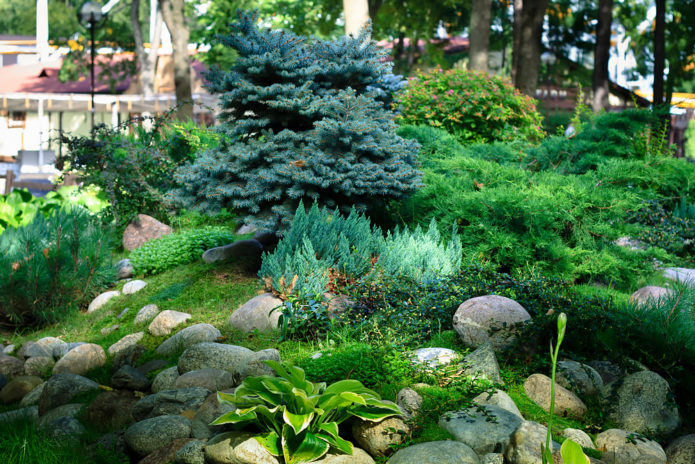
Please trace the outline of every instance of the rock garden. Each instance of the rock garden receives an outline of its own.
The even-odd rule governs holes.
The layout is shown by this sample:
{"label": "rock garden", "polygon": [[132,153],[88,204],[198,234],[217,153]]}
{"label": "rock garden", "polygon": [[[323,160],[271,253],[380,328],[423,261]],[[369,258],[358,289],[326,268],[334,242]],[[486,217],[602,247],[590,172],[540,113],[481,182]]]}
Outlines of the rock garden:
{"label": "rock garden", "polygon": [[[167,137],[135,138],[102,129],[96,140],[72,137],[65,170],[80,175],[86,202],[67,195],[51,209],[17,210],[0,235],[0,318],[3,346],[0,355],[0,461],[16,463],[263,464],[543,464],[691,464],[695,462],[695,287],[695,234],[693,164],[671,157],[667,147],[641,135],[661,124],[657,116],[643,109],[584,117],[573,138],[542,135],[534,102],[497,77],[437,69],[390,89],[384,83],[390,67],[365,34],[336,41],[304,40],[290,32],[261,29],[253,15],[241,14],[226,42],[239,54],[231,70],[209,74],[210,88],[224,96],[218,129],[189,128],[185,157],[166,144]],[[463,113],[471,99],[489,100],[475,141],[430,120],[444,117],[433,101],[457,97]],[[526,118],[497,122],[496,106],[510,105]],[[430,117],[418,116],[422,104],[434,107]],[[383,95],[396,100],[397,114]],[[13,202],[32,203],[31,194]]]}

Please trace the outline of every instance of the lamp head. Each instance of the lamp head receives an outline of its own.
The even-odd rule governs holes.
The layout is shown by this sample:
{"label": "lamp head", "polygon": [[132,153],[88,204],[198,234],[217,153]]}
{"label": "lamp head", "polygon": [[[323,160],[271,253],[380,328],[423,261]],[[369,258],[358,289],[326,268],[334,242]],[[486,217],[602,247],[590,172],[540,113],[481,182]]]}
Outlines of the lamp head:
{"label": "lamp head", "polygon": [[82,24],[91,24],[96,23],[102,20],[105,15],[102,12],[101,6],[97,2],[89,1],[83,5],[78,14],[78,18]]}

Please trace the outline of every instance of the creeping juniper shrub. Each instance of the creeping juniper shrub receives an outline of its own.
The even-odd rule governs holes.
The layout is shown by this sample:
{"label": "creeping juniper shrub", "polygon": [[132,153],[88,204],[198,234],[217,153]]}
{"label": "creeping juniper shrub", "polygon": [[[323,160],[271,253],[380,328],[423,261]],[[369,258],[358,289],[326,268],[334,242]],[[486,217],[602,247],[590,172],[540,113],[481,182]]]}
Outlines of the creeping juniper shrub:
{"label": "creeping juniper shrub", "polygon": [[692,256],[695,251],[695,219],[684,217],[668,211],[657,201],[649,200],[645,207],[632,214],[630,220],[645,227],[640,228],[636,238],[652,246],[662,248],[672,254],[685,257]]}
{"label": "creeping juniper shrub", "polygon": [[421,175],[416,168],[417,144],[396,136],[393,112],[383,107],[373,89],[382,86],[382,78],[389,73],[391,64],[384,60],[385,52],[370,40],[366,30],[356,37],[348,36],[333,41],[307,40],[289,31],[260,28],[255,14],[239,13],[239,20],[232,25],[232,34],[222,39],[223,43],[237,51],[238,57],[231,70],[213,69],[207,76],[210,90],[221,95],[222,108],[220,132],[222,140],[218,148],[204,152],[193,163],[183,166],[175,175],[180,187],[171,192],[171,201],[184,207],[212,211],[225,207],[242,213],[244,223],[257,225],[261,230],[285,232],[300,201],[314,202],[348,211],[353,205],[363,211],[379,203],[407,195],[420,186]]}

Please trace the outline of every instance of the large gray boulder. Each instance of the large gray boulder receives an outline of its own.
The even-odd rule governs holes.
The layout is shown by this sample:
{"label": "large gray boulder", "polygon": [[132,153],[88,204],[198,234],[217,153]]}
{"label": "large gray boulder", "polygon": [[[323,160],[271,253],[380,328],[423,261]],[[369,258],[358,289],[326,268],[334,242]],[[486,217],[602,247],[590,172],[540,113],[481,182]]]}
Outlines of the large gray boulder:
{"label": "large gray boulder", "polygon": [[64,373],[70,373],[80,375],[84,374],[92,369],[104,366],[106,361],[106,354],[103,348],[98,345],[90,343],[86,343],[71,350],[56,363],[52,369],[53,374]]}
{"label": "large gray boulder", "polygon": [[25,361],[24,370],[26,375],[41,377],[46,378],[50,376],[52,372],[55,362],[53,357],[43,356],[38,356],[29,358]]}
{"label": "large gray boulder", "polygon": [[[524,383],[524,390],[528,397],[547,412],[550,412],[551,396],[551,379],[543,374],[531,374]],[[564,416],[568,415],[580,418],[584,416],[587,411],[587,407],[579,397],[570,391],[556,383],[555,386],[555,414]]]}
{"label": "large gray boulder", "polygon": [[138,455],[145,456],[151,453],[177,439],[186,438],[190,437],[191,427],[191,421],[183,416],[177,415],[166,415],[151,418],[136,423],[130,426],[126,431],[124,435],[124,439],[127,446]]}
{"label": "large gray boulder", "polygon": [[154,304],[148,304],[141,308],[136,315],[133,322],[134,325],[144,324],[152,320],[159,312],[158,307]]}
{"label": "large gray boulder", "polygon": [[24,350],[23,354],[25,358],[40,357],[53,357],[54,349],[68,344],[64,341],[54,337],[44,337],[29,345],[26,350]]}
{"label": "large gray boulder", "polygon": [[[522,423],[511,436],[510,444],[505,453],[505,457],[508,462],[516,464],[542,464],[541,449],[545,446],[547,434],[547,428],[540,424],[530,421],[523,421]],[[561,445],[553,441],[552,445],[554,451],[559,450]]]}
{"label": "large gray boulder", "polygon": [[464,368],[463,374],[472,378],[477,379],[487,380],[493,383],[503,385],[504,383],[501,377],[499,367],[495,353],[491,343],[487,342],[482,345],[472,352],[464,357],[462,361]]}
{"label": "large gray boulder", "polygon": [[61,373],[53,376],[46,382],[42,393],[38,403],[40,416],[44,414],[50,410],[67,403],[71,402],[72,399],[81,394],[99,390],[99,385],[95,382],[79,375],[68,373]]}
{"label": "large gray boulder", "polygon": [[479,455],[495,452],[503,453],[509,445],[511,436],[523,421],[518,416],[506,410],[496,406],[487,405],[480,407],[472,407],[461,411],[447,413],[442,416],[439,422],[440,427],[453,435],[455,439],[469,446]]}
{"label": "large gray boulder", "polygon": [[277,329],[281,311],[272,311],[283,304],[282,300],[269,293],[264,293],[253,298],[241,306],[229,316],[228,323],[229,326],[245,333],[249,333],[255,330],[262,332],[272,331]]}
{"label": "large gray boulder", "polygon": [[604,461],[613,464],[632,464],[636,463],[645,464],[664,464],[668,461],[666,454],[660,445],[656,442],[648,439],[638,434],[617,429],[610,429],[596,436],[596,446],[597,450],[602,452],[602,457]]}
{"label": "large gray boulder", "polygon": [[202,440],[194,440],[189,442],[177,451],[174,457],[174,464],[205,464],[205,457],[204,450],[206,442]]}
{"label": "large gray boulder", "polygon": [[185,350],[178,360],[178,369],[180,374],[205,368],[213,368],[225,370],[240,378],[242,371],[247,363],[253,358],[254,352],[244,347],[218,343],[204,342],[192,346]]}
{"label": "large gray boulder", "polygon": [[37,422],[37,426],[42,429],[49,428],[54,421],[64,417],[76,417],[85,406],[81,404],[65,404],[51,410],[42,415]]}
{"label": "large gray boulder", "polygon": [[690,464],[695,463],[695,434],[691,434],[689,435],[681,436],[669,444],[665,451],[668,459],[668,464]]}
{"label": "large gray boulder", "polygon": [[[218,396],[217,392],[212,392],[205,400],[201,406],[197,410],[193,420],[193,433],[195,438],[209,438],[226,427],[225,425],[214,426],[209,424],[224,414],[236,410],[235,406],[226,402],[220,402]],[[234,390],[226,390],[225,393],[232,394]]]}
{"label": "large gray boulder", "polygon": [[601,395],[599,394],[605,385],[599,373],[589,365],[570,360],[566,360],[557,362],[556,380],[559,385],[575,393],[582,398]]}
{"label": "large gray boulder", "polygon": [[24,374],[24,362],[21,360],[12,356],[2,354],[0,357],[0,375],[4,376],[6,379],[10,379],[16,376],[20,376]]}
{"label": "large gray boulder", "polygon": [[150,385],[149,379],[137,369],[129,365],[124,365],[117,370],[112,376],[111,380],[111,384],[114,388],[140,391],[146,391]]}
{"label": "large gray boulder", "polygon": [[17,403],[21,401],[26,395],[43,382],[40,377],[32,376],[17,376],[0,390],[0,402],[6,404]]}
{"label": "large gray boulder", "polygon": [[678,408],[674,401],[668,382],[656,373],[649,371],[641,371],[625,377],[622,382],[616,382],[604,388],[602,395],[607,407],[609,416],[617,425],[626,430],[638,433],[662,435],[667,435],[674,432],[680,424],[680,418]]}
{"label": "large gray boulder", "polygon": [[41,396],[46,385],[46,381],[37,386],[24,396],[20,402],[20,406],[24,407],[25,406],[31,406],[38,405]]}
{"label": "large gray boulder", "polygon": [[195,411],[202,405],[204,401],[211,392],[204,388],[196,387],[174,390],[169,390],[146,396],[133,405],[131,411],[133,416],[136,421],[140,421],[145,419],[159,416],[180,414],[185,411]]}
{"label": "large gray boulder", "polygon": [[453,325],[455,330],[465,345],[476,348],[490,341],[495,351],[499,351],[512,345],[515,339],[515,326],[530,320],[531,316],[520,304],[508,298],[495,295],[488,295],[470,299],[462,303],[454,314]]}
{"label": "large gray boulder", "polygon": [[91,403],[88,407],[86,416],[89,423],[100,430],[120,430],[134,422],[134,419],[131,412],[132,406],[137,402],[137,398],[133,392],[116,390],[101,392]]}
{"label": "large gray boulder", "polygon": [[138,332],[136,333],[128,334],[109,347],[107,351],[109,355],[114,357],[131,347],[137,344],[144,336],[144,332]]}
{"label": "large gray boulder", "polygon": [[164,356],[172,355],[178,351],[181,352],[187,348],[195,344],[205,342],[215,342],[221,335],[220,331],[210,324],[202,323],[184,328],[162,343],[156,350],[157,353]]}
{"label": "large gray boulder", "polygon": [[253,353],[242,368],[240,380],[242,380],[248,377],[252,377],[264,375],[275,375],[275,373],[270,366],[268,366],[264,361],[272,361],[281,362],[280,352],[276,349],[272,348],[270,349],[266,349]]}
{"label": "large gray boulder", "polygon": [[476,453],[468,446],[459,441],[439,441],[422,443],[401,449],[397,452],[388,460],[387,464],[480,464],[480,461]]}
{"label": "large gray boulder", "polygon": [[132,251],[141,246],[148,241],[163,237],[165,235],[171,234],[172,230],[169,226],[164,224],[148,215],[138,214],[137,218],[132,221],[125,229],[122,242],[124,249],[128,251]]}

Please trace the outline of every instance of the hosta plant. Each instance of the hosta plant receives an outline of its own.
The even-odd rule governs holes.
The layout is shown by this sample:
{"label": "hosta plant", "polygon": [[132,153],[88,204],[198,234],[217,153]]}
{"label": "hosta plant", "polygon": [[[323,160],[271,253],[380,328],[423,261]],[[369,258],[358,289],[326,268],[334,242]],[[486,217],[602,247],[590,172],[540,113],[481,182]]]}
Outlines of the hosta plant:
{"label": "hosta plant", "polygon": [[387,417],[401,414],[397,406],[381,400],[377,393],[363,386],[361,382],[354,380],[341,380],[327,387],[325,383],[314,383],[305,379],[305,373],[301,368],[278,363],[274,361],[265,361],[279,376],[247,377],[233,395],[218,392],[219,402],[234,404],[238,409],[220,416],[211,425],[231,424],[254,425],[263,432],[255,439],[274,456],[281,458],[285,464],[306,463],[316,461],[331,449],[348,454],[353,454],[353,444],[339,436],[339,424],[353,416],[364,420],[377,422]]}

